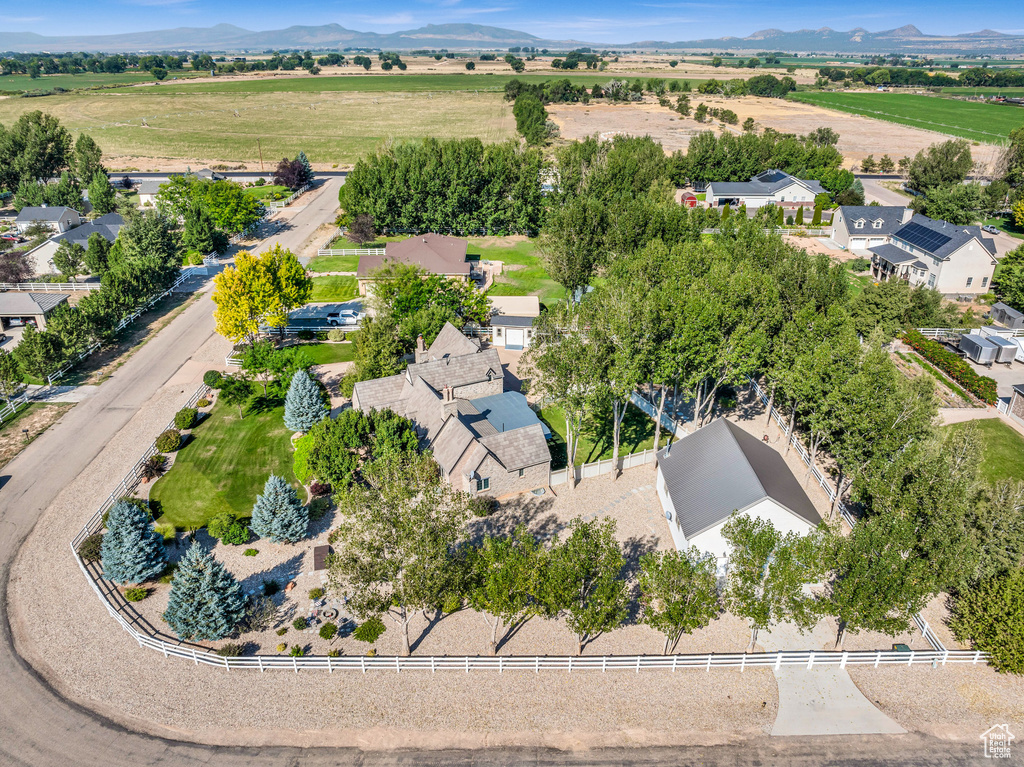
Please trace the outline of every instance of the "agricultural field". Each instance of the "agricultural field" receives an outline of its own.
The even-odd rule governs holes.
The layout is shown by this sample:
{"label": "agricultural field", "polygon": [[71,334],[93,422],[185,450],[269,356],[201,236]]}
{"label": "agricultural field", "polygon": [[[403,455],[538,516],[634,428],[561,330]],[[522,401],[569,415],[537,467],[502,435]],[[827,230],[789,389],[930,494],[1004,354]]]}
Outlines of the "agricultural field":
{"label": "agricultural field", "polygon": [[1024,125],[1024,109],[910,94],[805,92],[790,94],[789,98],[806,103],[904,125],[931,130],[984,143],[997,143],[1006,139],[1011,130]]}
{"label": "agricultural field", "polygon": [[[45,75],[33,79],[26,75],[14,75],[0,76],[0,92],[22,92],[49,91],[55,89],[71,90],[158,82],[148,71],[131,71],[122,73],[92,73]],[[192,78],[202,76],[203,72],[197,73],[190,69],[170,72],[167,78]]]}

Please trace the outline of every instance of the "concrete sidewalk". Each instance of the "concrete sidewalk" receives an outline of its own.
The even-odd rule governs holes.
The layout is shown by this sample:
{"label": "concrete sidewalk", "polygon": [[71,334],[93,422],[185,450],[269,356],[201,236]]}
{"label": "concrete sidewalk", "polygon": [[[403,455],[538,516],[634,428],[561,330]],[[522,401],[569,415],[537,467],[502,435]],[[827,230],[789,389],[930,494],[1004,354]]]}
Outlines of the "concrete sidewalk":
{"label": "concrete sidewalk", "polygon": [[[776,719],[771,732],[772,736],[897,734],[906,732],[901,726],[877,709],[858,689],[846,671],[834,666],[821,666],[810,669],[794,666],[783,666],[774,671],[778,685],[779,705]],[[810,634],[802,634],[793,624],[782,624],[760,634],[759,641],[766,651],[789,650],[822,646],[821,638],[822,624]]]}

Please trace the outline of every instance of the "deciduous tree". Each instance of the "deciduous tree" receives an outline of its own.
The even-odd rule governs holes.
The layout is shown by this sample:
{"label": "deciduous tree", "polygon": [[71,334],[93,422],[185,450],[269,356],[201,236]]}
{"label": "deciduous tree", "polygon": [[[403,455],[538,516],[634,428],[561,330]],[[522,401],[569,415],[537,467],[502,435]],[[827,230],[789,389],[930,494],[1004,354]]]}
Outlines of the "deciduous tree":
{"label": "deciduous tree", "polygon": [[490,648],[492,656],[497,653],[499,627],[504,629],[504,635],[540,608],[535,599],[540,585],[540,572],[542,552],[532,535],[525,526],[519,526],[511,537],[487,536],[479,547],[473,550],[470,557],[470,587],[468,598],[470,605],[479,612],[486,614],[486,620],[491,630]]}
{"label": "deciduous tree", "polygon": [[693,546],[686,551],[649,552],[641,557],[638,577],[642,610],[641,620],[647,625],[665,635],[664,655],[676,647],[681,635],[706,626],[720,611],[720,602],[716,582],[717,562],[712,555],[702,554]]}

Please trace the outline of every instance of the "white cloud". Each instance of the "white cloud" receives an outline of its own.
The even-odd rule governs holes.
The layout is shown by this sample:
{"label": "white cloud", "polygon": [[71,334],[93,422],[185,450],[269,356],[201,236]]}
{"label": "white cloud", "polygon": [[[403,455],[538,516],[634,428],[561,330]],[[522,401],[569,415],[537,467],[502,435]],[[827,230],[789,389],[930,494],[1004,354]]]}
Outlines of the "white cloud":
{"label": "white cloud", "polygon": [[40,22],[46,20],[46,18],[41,16],[33,17],[0,16],[0,23],[23,24]]}

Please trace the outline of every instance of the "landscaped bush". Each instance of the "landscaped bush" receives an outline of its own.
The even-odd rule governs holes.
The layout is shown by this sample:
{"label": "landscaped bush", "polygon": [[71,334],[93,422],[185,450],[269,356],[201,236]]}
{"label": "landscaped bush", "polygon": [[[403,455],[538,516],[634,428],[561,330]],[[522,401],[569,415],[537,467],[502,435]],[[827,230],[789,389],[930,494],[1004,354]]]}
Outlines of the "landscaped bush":
{"label": "landscaped bush", "polygon": [[958,639],[970,641],[975,648],[990,653],[989,661],[997,670],[1017,674],[1024,674],[1024,570],[1017,568],[989,579],[959,594],[955,601],[950,625]]}
{"label": "landscaped bush", "polygon": [[292,657],[301,657],[305,656],[305,651],[303,647],[299,645],[294,645],[291,649],[289,655]]}
{"label": "landscaped bush", "polygon": [[474,496],[469,502],[469,509],[474,516],[481,517],[488,516],[498,509],[498,505],[496,500],[487,496]]}
{"label": "landscaped bush", "polygon": [[223,657],[237,657],[243,654],[244,644],[231,643],[227,643],[215,651],[216,655]]}
{"label": "landscaped bush", "polygon": [[337,635],[338,629],[336,624],[329,622],[320,627],[319,634],[321,638],[330,641]]}
{"label": "landscaped bush", "polygon": [[340,657],[340,653],[341,654],[339,649],[335,648],[328,651],[327,655],[330,657]]}
{"label": "landscaped bush", "polygon": [[204,384],[209,387],[215,389],[219,389],[223,380],[223,376],[221,372],[216,370],[208,370],[203,377]]}
{"label": "landscaped bush", "polygon": [[308,626],[308,622],[306,618],[302,617],[297,617],[292,623],[293,628],[300,631],[306,629]]}
{"label": "landscaped bush", "polygon": [[149,589],[144,587],[133,587],[125,590],[124,594],[126,599],[130,602],[138,602],[147,598],[150,593]]}
{"label": "landscaped bush", "polygon": [[300,330],[296,335],[299,340],[313,340],[314,336],[314,332],[310,330]]}
{"label": "landscaped bush", "polygon": [[210,406],[210,400],[206,398],[200,398],[196,404],[198,408],[204,408]]}
{"label": "landscaped bush", "polygon": [[231,512],[224,511],[218,514],[207,523],[207,531],[211,537],[216,538],[225,544],[234,545],[239,545],[247,543],[251,537],[249,529],[241,522],[237,520]]}
{"label": "landscaped bush", "polygon": [[319,600],[326,594],[323,588],[318,587],[310,590],[309,593],[309,598],[312,600]]}
{"label": "landscaped bush", "polygon": [[370,644],[375,643],[380,636],[386,631],[386,627],[382,620],[378,617],[372,617],[359,625],[353,633],[353,637],[358,640]]}
{"label": "landscaped bush", "polygon": [[284,652],[287,648],[287,644],[285,643],[280,643],[276,646],[276,650],[279,652]]}
{"label": "landscaped bush", "polygon": [[308,506],[309,512],[309,519],[315,521],[324,517],[330,509],[332,505],[330,498],[324,496],[320,496],[313,499]]}
{"label": "landscaped bush", "polygon": [[161,523],[154,526],[155,531],[163,537],[165,544],[170,541],[174,540],[176,536],[176,527],[171,523]]}
{"label": "landscaped bush", "polygon": [[870,266],[870,260],[866,258],[856,258],[846,262],[846,265],[849,270],[855,272],[859,272],[866,271]]}
{"label": "landscaped bush", "polygon": [[168,429],[160,434],[156,440],[156,448],[161,453],[167,453],[174,452],[180,447],[181,441],[180,431],[174,429]]}
{"label": "landscaped bush", "polygon": [[320,341],[324,341],[328,340],[328,335],[326,331],[316,331],[315,336],[316,340]]}
{"label": "landscaped bush", "polygon": [[168,584],[172,581],[178,566],[177,563],[168,563],[162,574],[159,576],[158,581],[163,584]]}
{"label": "landscaped bush", "polygon": [[308,433],[294,442],[293,471],[297,479],[301,482],[305,483],[311,477],[311,470],[309,466],[309,460],[311,452],[314,446],[312,438]]}
{"label": "landscaped bush", "polygon": [[167,457],[160,453],[158,453],[149,457],[143,464],[139,472],[143,482],[147,482],[163,475],[167,467]]}
{"label": "landscaped bush", "polygon": [[316,497],[327,495],[331,490],[330,485],[317,481],[315,481],[310,484],[309,488],[310,494]]}
{"label": "landscaped bush", "polygon": [[936,341],[927,338],[914,329],[903,333],[903,340],[923,357],[935,365],[955,382],[988,404],[995,404],[997,400],[997,391],[995,379],[978,375],[968,363]]}
{"label": "landscaped bush", "polygon": [[334,328],[327,332],[327,340],[334,342],[341,342],[345,340],[345,332],[339,328]]}
{"label": "landscaped bush", "polygon": [[283,636],[287,633],[288,629],[287,627],[282,627],[278,629],[277,629],[275,633],[279,636]]}
{"label": "landscaped bush", "polygon": [[191,429],[196,421],[198,412],[195,408],[187,407],[178,411],[175,415],[174,422],[177,429],[182,430]]}
{"label": "landscaped bush", "polygon": [[78,555],[85,561],[95,561],[100,559],[100,555],[103,535],[102,533],[97,532],[84,539],[78,548]]}
{"label": "landscaped bush", "polygon": [[252,548],[247,548],[243,553],[244,556],[255,556],[259,553],[258,549]]}

